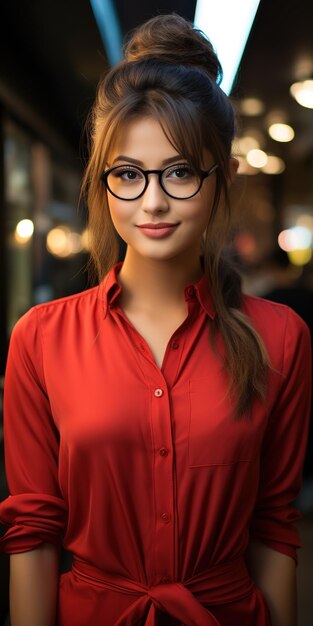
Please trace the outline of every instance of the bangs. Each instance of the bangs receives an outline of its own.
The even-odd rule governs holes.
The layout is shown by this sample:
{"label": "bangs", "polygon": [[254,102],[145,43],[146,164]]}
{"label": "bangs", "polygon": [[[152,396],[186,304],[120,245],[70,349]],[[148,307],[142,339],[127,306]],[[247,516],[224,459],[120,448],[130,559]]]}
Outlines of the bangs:
{"label": "bangs", "polygon": [[130,123],[138,119],[142,120],[145,117],[150,117],[158,121],[168,141],[182,157],[188,161],[199,174],[203,167],[202,161],[204,148],[207,147],[212,152],[211,146],[204,146],[202,127],[199,113],[193,103],[182,98],[174,98],[168,94],[158,90],[149,90],[144,94],[137,97],[135,103],[132,97],[130,102],[125,101],[119,110],[114,109],[114,115],[108,117],[102,132],[102,140],[105,147],[102,153],[103,162],[109,158],[120,135],[124,133]]}

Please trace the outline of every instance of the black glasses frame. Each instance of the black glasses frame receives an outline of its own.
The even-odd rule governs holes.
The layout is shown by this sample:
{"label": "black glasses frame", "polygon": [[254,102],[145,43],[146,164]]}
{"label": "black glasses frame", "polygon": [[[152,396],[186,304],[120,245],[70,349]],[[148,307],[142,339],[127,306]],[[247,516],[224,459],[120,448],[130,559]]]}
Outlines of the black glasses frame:
{"label": "black glasses frame", "polygon": [[157,169],[147,170],[142,169],[141,167],[129,164],[130,167],[138,170],[145,176],[145,184],[142,192],[133,198],[123,198],[114,193],[110,188],[107,180],[110,173],[115,170],[122,167],[127,167],[128,164],[115,166],[103,172],[100,178],[109,192],[115,197],[124,201],[131,201],[136,200],[144,194],[148,186],[149,182],[148,176],[151,174],[157,174],[159,179],[159,183],[163,191],[171,198],[181,200],[186,200],[191,198],[199,192],[202,186],[204,179],[211,175],[219,166],[218,163],[214,163],[209,169],[205,171],[201,170],[199,174],[200,176],[200,182],[199,187],[196,192],[187,197],[178,197],[171,194],[165,189],[162,181],[162,177],[165,172],[170,169],[173,168],[186,165],[186,163],[179,163],[168,166],[162,170]]}

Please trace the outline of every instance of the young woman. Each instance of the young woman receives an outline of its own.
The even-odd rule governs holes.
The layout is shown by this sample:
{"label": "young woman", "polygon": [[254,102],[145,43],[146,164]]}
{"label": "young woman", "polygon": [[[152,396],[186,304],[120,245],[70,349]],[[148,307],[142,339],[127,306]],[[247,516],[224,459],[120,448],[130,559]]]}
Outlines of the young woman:
{"label": "young woman", "polygon": [[[82,293],[34,307],[18,321],[12,336],[6,374],[5,405],[6,466],[11,496],[1,504],[1,521],[10,527],[2,539],[2,549],[11,554],[11,626],[132,626],[136,625],[237,626],[296,626],[295,566],[299,537],[293,524],[300,516],[292,504],[300,488],[306,441],[309,404],[309,332],[304,323],[290,308],[241,294],[239,277],[222,256],[230,220],[228,189],[236,173],[237,161],[230,155],[235,123],[231,104],[216,82],[222,70],[208,40],[178,15],[158,16],[136,30],[125,49],[125,59],[110,71],[101,84],[92,117],[92,151],[84,182],[89,209],[93,261],[100,284]],[[59,575],[60,545],[73,553],[72,571]],[[115,229],[128,245],[124,262],[118,262]]]}

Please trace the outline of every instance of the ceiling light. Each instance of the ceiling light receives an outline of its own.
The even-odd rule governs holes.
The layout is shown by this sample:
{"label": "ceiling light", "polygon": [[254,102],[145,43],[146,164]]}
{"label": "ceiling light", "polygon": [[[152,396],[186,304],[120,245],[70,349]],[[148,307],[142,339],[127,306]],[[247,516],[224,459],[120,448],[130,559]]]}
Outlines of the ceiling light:
{"label": "ceiling light", "polygon": [[256,98],[246,98],[240,101],[240,113],[247,116],[257,116],[263,113],[265,108],[263,103],[260,99]]}
{"label": "ceiling light", "polygon": [[258,7],[260,0],[241,0],[241,2],[235,2],[228,0],[213,0],[197,0],[195,12],[194,25],[205,33],[214,46],[223,69],[223,79],[220,86],[226,94],[230,93],[238,68]]}
{"label": "ceiling light", "polygon": [[268,128],[268,132],[272,139],[281,142],[287,142],[291,141],[294,137],[295,133],[293,129],[290,125],[282,123],[274,123]]}
{"label": "ceiling light", "polygon": [[268,155],[267,163],[261,168],[264,173],[269,174],[279,174],[283,172],[285,170],[286,166],[284,161],[280,158],[276,156],[270,155],[271,156]]}
{"label": "ceiling light", "polygon": [[122,37],[120,25],[114,0],[90,0],[90,2],[102,41],[109,61],[111,65],[118,63],[122,57]]}
{"label": "ceiling light", "polygon": [[247,157],[246,157],[249,164],[254,167],[259,168],[263,168],[266,164],[268,160],[268,156],[267,155],[264,151],[257,149],[253,149],[248,152]]}
{"label": "ceiling light", "polygon": [[298,103],[304,107],[309,108],[313,108],[313,80],[305,80],[303,81],[297,82],[291,85],[290,90],[291,95],[293,96]]}

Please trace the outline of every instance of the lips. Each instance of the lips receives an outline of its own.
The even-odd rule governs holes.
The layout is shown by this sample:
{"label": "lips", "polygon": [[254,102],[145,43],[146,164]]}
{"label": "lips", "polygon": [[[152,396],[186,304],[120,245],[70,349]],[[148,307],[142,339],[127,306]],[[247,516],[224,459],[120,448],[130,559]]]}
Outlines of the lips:
{"label": "lips", "polygon": [[152,229],[156,229],[169,228],[174,227],[178,225],[178,223],[169,223],[165,222],[163,223],[150,223],[138,225],[139,228]]}
{"label": "lips", "polygon": [[159,222],[161,223],[152,223],[142,224],[138,226],[141,231],[143,235],[153,239],[158,239],[165,238],[171,235],[176,229],[180,225],[177,223]]}

